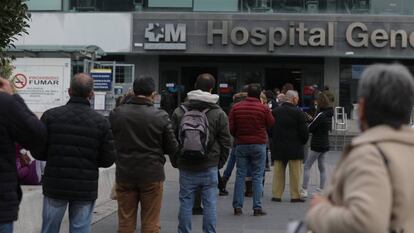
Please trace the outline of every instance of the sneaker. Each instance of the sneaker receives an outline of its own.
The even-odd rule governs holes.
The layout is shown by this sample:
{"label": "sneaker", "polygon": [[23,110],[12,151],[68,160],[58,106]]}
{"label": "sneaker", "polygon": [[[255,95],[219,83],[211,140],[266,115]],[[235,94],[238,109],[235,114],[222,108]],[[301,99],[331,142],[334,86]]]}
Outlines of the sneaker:
{"label": "sneaker", "polygon": [[261,209],[254,209],[254,216],[263,216],[268,214]]}
{"label": "sneaker", "polygon": [[323,194],[323,190],[319,188],[316,188],[315,193],[320,195]]}
{"label": "sneaker", "polygon": [[300,192],[301,199],[302,198],[307,198],[308,196],[308,191],[307,190],[302,188]]}
{"label": "sneaker", "polygon": [[241,208],[234,208],[234,215],[237,216],[241,216],[243,213]]}

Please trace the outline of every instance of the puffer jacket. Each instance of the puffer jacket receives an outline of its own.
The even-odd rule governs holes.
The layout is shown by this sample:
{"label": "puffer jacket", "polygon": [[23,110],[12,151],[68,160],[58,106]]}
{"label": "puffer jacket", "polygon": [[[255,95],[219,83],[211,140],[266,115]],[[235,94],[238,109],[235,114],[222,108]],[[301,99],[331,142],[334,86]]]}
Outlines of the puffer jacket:
{"label": "puffer jacket", "polygon": [[133,96],[126,104],[120,106],[111,112],[110,119],[118,153],[116,161],[116,179],[118,183],[135,184],[158,182],[165,180],[164,165],[166,161],[165,154],[172,156],[176,153],[178,146],[167,112],[154,107],[153,102],[145,98]]}
{"label": "puffer jacket", "polygon": [[321,109],[321,110],[314,119],[309,125],[308,128],[309,128],[309,132],[312,133],[311,146],[311,150],[318,152],[324,152],[329,151],[330,146],[329,145],[329,132],[332,128],[332,124],[333,108],[328,108],[324,109]]}
{"label": "puffer jacket", "polygon": [[[212,167],[217,167],[221,168],[225,163],[227,159],[231,145],[231,137],[230,135],[227,116],[217,103],[219,96],[198,90],[187,93],[188,101],[183,104],[187,109],[196,109],[201,111],[205,109],[210,109],[206,114],[209,125],[209,138],[207,148],[207,159],[202,161],[196,160],[192,161],[184,158],[178,152],[172,161],[173,165],[181,169],[192,171],[204,171]],[[172,116],[172,121],[174,130],[177,138],[181,121],[185,111],[179,106],[174,112]]]}
{"label": "puffer jacket", "polygon": [[22,193],[17,178],[15,144],[16,142],[22,145],[26,148],[32,151],[40,150],[46,143],[47,132],[44,125],[28,108],[21,97],[17,95],[12,96],[6,93],[0,92],[0,178],[0,223],[8,223],[17,220],[19,205],[22,197]]}
{"label": "puffer jacket", "polygon": [[86,99],[78,97],[71,97],[69,101],[66,105],[51,109],[45,112],[41,118],[47,127],[48,133],[48,138],[47,147],[44,153],[40,154],[32,154],[35,159],[47,161],[44,175],[42,180],[43,184],[43,192],[45,196],[52,198],[64,200],[87,201],[92,201],[97,199],[97,195],[99,171],[98,167],[109,167],[114,163],[115,157],[115,150],[113,138],[109,123],[105,117],[91,109],[89,101]]}
{"label": "puffer jacket", "polygon": [[270,110],[268,106],[261,103],[259,99],[251,97],[247,97],[246,99],[234,105],[231,110],[229,114],[229,120],[230,130],[231,134],[235,137],[235,145],[244,144],[267,144],[267,130],[272,127],[275,121]]}
{"label": "puffer jacket", "polygon": [[367,233],[414,232],[414,185],[412,181],[414,176],[413,166],[414,162],[414,130],[407,126],[397,130],[388,126],[383,125],[369,129],[359,136],[353,139],[351,144],[345,151],[330,182],[325,191],[325,195],[330,202],[317,205],[307,213],[306,220],[308,226],[313,232],[322,233]]}

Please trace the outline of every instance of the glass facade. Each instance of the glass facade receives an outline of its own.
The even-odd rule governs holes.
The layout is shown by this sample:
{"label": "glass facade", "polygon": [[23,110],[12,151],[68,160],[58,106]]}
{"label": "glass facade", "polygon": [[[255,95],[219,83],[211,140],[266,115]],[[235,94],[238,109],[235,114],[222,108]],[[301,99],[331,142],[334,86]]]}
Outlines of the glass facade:
{"label": "glass facade", "polygon": [[358,14],[391,15],[414,15],[414,0],[30,0],[26,2],[31,11],[100,11],[111,12],[134,11],[184,11],[207,12],[227,12],[266,13],[298,13],[319,14],[323,13],[332,14]]}

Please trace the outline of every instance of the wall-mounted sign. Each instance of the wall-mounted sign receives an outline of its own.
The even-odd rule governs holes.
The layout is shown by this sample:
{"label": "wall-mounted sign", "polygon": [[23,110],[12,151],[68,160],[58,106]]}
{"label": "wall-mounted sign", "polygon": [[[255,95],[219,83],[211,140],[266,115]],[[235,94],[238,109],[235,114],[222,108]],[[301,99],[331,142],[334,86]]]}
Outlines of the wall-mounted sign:
{"label": "wall-mounted sign", "polygon": [[110,69],[92,69],[90,72],[90,74],[94,81],[94,90],[99,91],[110,91],[112,86],[112,70]]}
{"label": "wall-mounted sign", "polygon": [[[157,23],[149,23],[145,30],[145,39],[147,40],[143,45],[145,50],[186,50],[186,24],[179,24],[175,25],[170,23],[163,24]],[[133,45],[138,47],[142,46],[142,43],[138,43]]]}
{"label": "wall-mounted sign", "polygon": [[[321,56],[385,57],[411,57],[414,50],[414,24],[406,17],[395,17],[349,16],[315,15],[291,14],[278,17],[273,14],[194,14],[186,15],[185,19],[172,13],[165,13],[161,16],[157,13],[147,13],[145,14],[134,14],[133,35],[133,43],[140,46],[133,46],[133,52],[144,53],[161,54],[158,50],[183,50],[171,52],[184,54],[243,55],[262,55],[267,54],[304,56],[302,55]],[[187,46],[177,49],[179,43],[183,43]]]}
{"label": "wall-mounted sign", "polygon": [[64,58],[18,58],[12,62],[15,68],[11,82],[16,89],[17,93],[23,98],[28,106],[33,112],[42,113],[49,109],[63,105],[68,101],[69,97],[67,90],[68,90],[70,81],[70,59]]}

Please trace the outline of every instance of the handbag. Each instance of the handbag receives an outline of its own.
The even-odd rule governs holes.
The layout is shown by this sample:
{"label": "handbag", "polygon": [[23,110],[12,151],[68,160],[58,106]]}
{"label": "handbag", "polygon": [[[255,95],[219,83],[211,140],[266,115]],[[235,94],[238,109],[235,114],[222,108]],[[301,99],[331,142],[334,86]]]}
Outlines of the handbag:
{"label": "handbag", "polygon": [[303,221],[292,221],[288,223],[287,233],[314,233],[308,229],[305,222]]}

